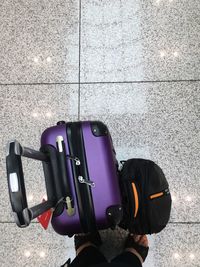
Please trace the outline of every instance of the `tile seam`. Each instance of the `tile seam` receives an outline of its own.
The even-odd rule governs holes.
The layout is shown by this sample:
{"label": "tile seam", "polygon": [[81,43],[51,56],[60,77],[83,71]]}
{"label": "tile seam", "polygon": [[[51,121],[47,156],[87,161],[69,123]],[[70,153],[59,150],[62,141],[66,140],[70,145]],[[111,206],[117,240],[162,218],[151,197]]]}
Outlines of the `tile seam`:
{"label": "tile seam", "polygon": [[193,82],[200,82],[200,80],[196,79],[198,80],[158,80],[138,81],[118,81],[112,82],[114,81],[96,82],[78,82],[54,83],[0,83],[0,86],[15,86],[38,85],[77,85],[102,84],[131,84],[148,83],[170,83]]}

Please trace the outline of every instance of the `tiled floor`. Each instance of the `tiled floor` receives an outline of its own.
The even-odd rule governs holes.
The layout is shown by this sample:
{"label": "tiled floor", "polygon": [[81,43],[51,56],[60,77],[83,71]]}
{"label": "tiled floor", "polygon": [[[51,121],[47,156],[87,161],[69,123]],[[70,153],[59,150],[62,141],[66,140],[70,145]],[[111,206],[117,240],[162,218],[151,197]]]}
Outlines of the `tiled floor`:
{"label": "tiled floor", "polygon": [[[119,160],[134,157],[148,158],[157,162],[163,169],[168,179],[173,197],[173,206],[170,222],[165,230],[159,234],[150,236],[150,253],[144,266],[155,267],[199,267],[200,243],[200,214],[199,210],[200,172],[200,18],[200,0],[117,0],[113,1],[89,0],[25,0],[21,1],[3,0],[0,3],[0,117],[1,121],[0,172],[0,234],[1,238],[0,253],[0,266],[43,266],[54,267],[59,266],[69,257],[74,257],[73,240],[57,235],[50,227],[46,233],[36,222],[26,229],[20,229],[14,224],[8,197],[5,164],[5,147],[8,140],[15,138],[25,145],[39,149],[41,131],[60,120],[100,119],[110,127]],[[40,201],[44,193],[44,185],[41,169],[38,164],[24,160],[28,194],[30,205]],[[102,249],[108,258],[120,251],[125,233],[117,228],[114,232],[110,230],[101,232],[105,244]]]}

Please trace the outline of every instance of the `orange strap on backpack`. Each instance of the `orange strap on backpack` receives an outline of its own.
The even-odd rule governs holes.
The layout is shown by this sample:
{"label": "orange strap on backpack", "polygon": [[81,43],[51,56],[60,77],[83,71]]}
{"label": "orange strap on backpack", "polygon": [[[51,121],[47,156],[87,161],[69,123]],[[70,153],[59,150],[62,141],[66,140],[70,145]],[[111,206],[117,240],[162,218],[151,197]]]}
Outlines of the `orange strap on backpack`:
{"label": "orange strap on backpack", "polygon": [[133,193],[134,193],[135,207],[134,218],[136,218],[138,211],[139,206],[139,202],[137,190],[134,181],[132,184]]}

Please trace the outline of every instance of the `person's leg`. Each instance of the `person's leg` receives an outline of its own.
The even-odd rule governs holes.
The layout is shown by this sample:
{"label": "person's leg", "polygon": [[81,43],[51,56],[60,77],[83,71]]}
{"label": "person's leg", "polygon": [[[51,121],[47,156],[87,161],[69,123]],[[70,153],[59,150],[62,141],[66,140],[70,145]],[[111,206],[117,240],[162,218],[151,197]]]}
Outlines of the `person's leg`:
{"label": "person's leg", "polygon": [[129,234],[125,244],[125,248],[124,252],[112,260],[112,262],[121,263],[125,263],[132,266],[137,267],[141,267],[147,256],[149,248],[148,245],[148,240],[145,234],[144,236]]}
{"label": "person's leg", "polygon": [[123,253],[114,258],[111,262],[125,264],[136,267],[142,267],[142,264],[139,258],[134,254],[132,252],[124,251]]}
{"label": "person's leg", "polygon": [[69,266],[72,267],[87,267],[91,265],[102,263],[107,261],[103,254],[99,251],[97,247],[101,245],[101,240],[100,236],[98,232],[94,233],[84,234],[79,235],[75,235],[74,240],[75,243],[76,257]]}
{"label": "person's leg", "polygon": [[79,253],[70,265],[70,267],[87,267],[93,265],[102,263],[107,262],[107,261],[103,254],[99,251],[97,247],[96,247],[91,244],[89,246],[89,243],[87,247],[86,245]]}

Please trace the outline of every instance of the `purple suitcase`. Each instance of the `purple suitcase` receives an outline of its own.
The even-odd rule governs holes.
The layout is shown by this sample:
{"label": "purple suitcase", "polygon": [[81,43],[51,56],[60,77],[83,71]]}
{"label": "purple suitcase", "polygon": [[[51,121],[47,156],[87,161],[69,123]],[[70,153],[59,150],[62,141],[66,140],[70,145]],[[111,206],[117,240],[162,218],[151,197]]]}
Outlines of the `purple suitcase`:
{"label": "purple suitcase", "polygon": [[[118,177],[118,166],[111,137],[107,128],[102,122],[94,121],[66,123],[62,121],[57,123],[57,126],[50,127],[44,131],[41,137],[41,146],[40,151],[21,146],[19,142],[15,141],[11,141],[8,145],[6,160],[9,194],[15,221],[19,227],[25,227],[29,225],[32,220],[51,208],[53,209],[53,214],[51,222],[54,229],[58,234],[71,236],[74,234],[82,232],[92,232],[98,229],[114,228],[122,219],[121,197],[120,193]],[[47,195],[48,200],[33,207],[29,208],[27,202],[22,162],[21,158],[22,156],[42,161],[43,165]]]}
{"label": "purple suitcase", "polygon": [[[57,188],[61,187],[63,190],[57,192],[57,199],[65,198],[56,208],[51,222],[54,229],[58,234],[72,236],[73,234],[83,232],[91,232],[99,229],[114,228],[120,221],[122,217],[121,199],[118,179],[117,162],[113,145],[112,140],[107,127],[102,122],[92,121],[66,123],[62,121],[55,126],[49,128],[44,131],[41,138],[41,147],[48,145],[59,148],[65,155],[63,165],[61,163],[62,174],[66,173],[57,186]],[[60,146],[62,142],[63,147]]]}

